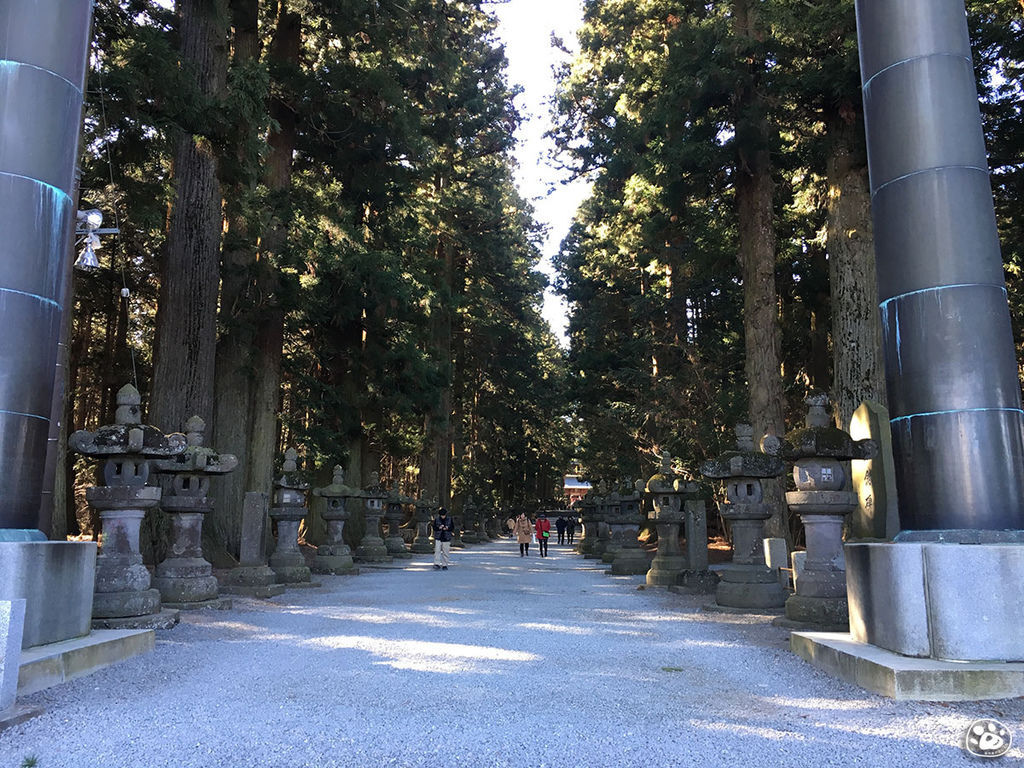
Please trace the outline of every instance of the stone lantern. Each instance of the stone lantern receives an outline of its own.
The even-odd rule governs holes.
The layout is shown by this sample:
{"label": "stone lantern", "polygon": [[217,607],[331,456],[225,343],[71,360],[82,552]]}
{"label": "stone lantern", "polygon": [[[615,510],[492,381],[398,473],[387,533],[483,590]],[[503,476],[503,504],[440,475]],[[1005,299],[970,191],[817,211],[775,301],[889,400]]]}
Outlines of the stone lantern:
{"label": "stone lantern", "polygon": [[606,536],[601,554],[601,561],[610,565],[622,547],[625,526],[620,521],[622,499],[618,488],[614,488],[605,498],[603,519],[605,524]]}
{"label": "stone lantern", "polygon": [[594,540],[593,545],[585,557],[601,559],[608,545],[609,537],[609,529],[607,523],[608,504],[607,499],[608,490],[605,481],[601,479],[596,488],[597,492],[593,499],[594,505],[591,515],[594,525]]}
{"label": "stone lantern", "polygon": [[277,540],[275,549],[269,560],[269,565],[276,575],[278,583],[294,586],[312,586],[310,570],[298,545],[298,532],[300,523],[307,514],[306,493],[308,486],[296,475],[298,454],[294,448],[288,448],[285,453],[282,476],[274,483],[273,501],[268,516],[277,523]]}
{"label": "stone lantern", "polygon": [[643,481],[637,481],[632,488],[624,487],[620,497],[620,508],[617,523],[620,528],[620,548],[614,558],[610,571],[611,575],[645,575],[650,566],[650,561],[639,540],[639,530],[645,519],[642,510],[642,493],[644,486]]}
{"label": "stone lantern", "polygon": [[327,537],[324,543],[317,547],[317,554],[313,567],[317,573],[344,574],[359,573],[355,567],[350,547],[345,542],[343,537],[345,524],[350,517],[349,499],[365,499],[365,495],[360,489],[348,487],[345,483],[344,470],[339,464],[333,468],[331,485],[314,489],[313,494],[325,500],[325,508],[321,515],[327,523]]}
{"label": "stone lantern", "polygon": [[378,473],[374,472],[371,476],[370,487],[364,492],[365,498],[365,519],[366,523],[364,535],[356,550],[355,559],[361,562],[378,563],[392,563],[392,558],[388,552],[386,544],[380,535],[381,519],[385,512],[386,491],[380,485]]}
{"label": "stone lantern", "polygon": [[779,608],[785,604],[785,594],[776,573],[766,565],[763,555],[764,522],[772,515],[772,505],[763,501],[762,480],[779,477],[786,471],[782,459],[754,450],[752,426],[740,423],[736,428],[737,448],[703,464],[700,471],[705,477],[724,481],[726,488],[726,501],[719,504],[722,517],[730,522],[733,541],[733,562],[718,569],[720,581],[716,589],[716,602],[719,606],[735,608]]}
{"label": "stone lantern", "polygon": [[842,629],[849,625],[842,533],[844,519],[857,505],[857,497],[852,488],[848,462],[852,459],[871,459],[878,449],[873,440],[854,441],[848,433],[835,427],[828,411],[829,399],[826,393],[813,393],[805,399],[808,409],[804,428],[791,432],[782,439],[767,437],[762,441],[765,451],[793,462],[793,475],[797,490],[785,493],[789,508],[800,516],[805,529],[806,557],[794,594],[786,601],[786,618],[790,622],[822,628]]}
{"label": "stone lantern", "polygon": [[472,496],[467,496],[463,503],[462,514],[462,522],[465,530],[462,536],[463,541],[468,544],[482,543],[485,539],[481,537],[479,521],[479,511],[473,500]]}
{"label": "stone lantern", "polygon": [[657,551],[648,571],[646,580],[648,585],[669,587],[678,584],[681,574],[688,566],[687,560],[680,546],[679,537],[679,529],[684,520],[684,513],[682,505],[683,493],[676,485],[677,481],[683,480],[672,471],[672,457],[667,451],[662,454],[661,469],[647,481],[646,489],[652,500],[653,508],[651,519],[655,522],[658,536],[658,546]]}
{"label": "stone lantern", "polygon": [[462,514],[456,515],[454,509],[449,509],[449,515],[451,518],[453,526],[451,547],[457,549],[466,549],[466,543],[463,538],[464,518]]}
{"label": "stone lantern", "polygon": [[412,501],[398,492],[397,482],[393,482],[385,503],[385,519],[387,523],[387,536],[385,543],[388,553],[393,558],[407,559],[411,557],[401,534],[401,526],[405,519],[405,505]]}
{"label": "stone lantern", "polygon": [[591,557],[597,540],[597,522],[595,518],[596,504],[596,492],[590,488],[579,502],[579,511],[582,528],[581,537],[576,547],[576,551],[586,557]]}
{"label": "stone lantern", "polygon": [[415,513],[416,535],[410,547],[410,551],[417,554],[431,554],[435,551],[431,540],[431,524],[433,517],[433,507],[430,502],[425,499],[425,491],[421,491],[421,498],[415,502]]}
{"label": "stone lantern", "polygon": [[99,512],[101,521],[100,548],[96,563],[95,590],[93,601],[93,628],[127,629],[132,628],[168,628],[178,622],[177,611],[161,610],[160,592],[151,586],[150,572],[143,563],[140,548],[140,529],[146,510],[155,507],[161,499],[161,488],[148,484],[152,459],[165,459],[182,453],[186,448],[186,437],[181,434],[164,434],[154,427],[141,424],[140,408],[141,396],[133,386],[127,385],[117,392],[115,424],[103,426],[94,432],[76,431],[68,439],[70,450],[103,461],[103,485],[89,487],[86,491],[87,502]]}
{"label": "stone lantern", "polygon": [[230,608],[231,600],[218,597],[218,583],[212,572],[212,565],[204,559],[202,549],[202,528],[204,517],[214,506],[208,495],[210,477],[232,472],[239,462],[233,454],[222,454],[202,445],[206,423],[198,416],[194,416],[185,423],[187,449],[173,458],[154,461],[154,467],[161,476],[163,492],[160,507],[169,518],[171,529],[170,555],[156,567],[153,584],[159,591],[165,605],[174,608],[190,609],[207,607]]}

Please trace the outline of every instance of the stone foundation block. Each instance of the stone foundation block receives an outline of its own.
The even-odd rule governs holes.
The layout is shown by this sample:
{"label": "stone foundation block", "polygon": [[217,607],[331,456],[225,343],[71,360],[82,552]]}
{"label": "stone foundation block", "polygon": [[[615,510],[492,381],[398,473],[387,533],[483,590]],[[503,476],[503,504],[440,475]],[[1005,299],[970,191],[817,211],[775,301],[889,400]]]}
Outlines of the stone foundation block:
{"label": "stone foundation block", "polygon": [[155,588],[140,591],[104,592],[95,593],[93,600],[93,619],[100,619],[138,617],[157,613],[160,609],[160,594]]}

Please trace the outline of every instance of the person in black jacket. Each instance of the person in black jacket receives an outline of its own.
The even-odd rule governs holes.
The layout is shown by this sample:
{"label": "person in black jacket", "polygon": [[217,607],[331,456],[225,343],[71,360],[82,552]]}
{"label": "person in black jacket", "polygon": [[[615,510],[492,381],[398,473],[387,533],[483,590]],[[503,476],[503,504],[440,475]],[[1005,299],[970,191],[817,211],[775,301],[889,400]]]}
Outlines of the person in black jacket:
{"label": "person in black jacket", "polygon": [[558,539],[558,544],[561,545],[565,543],[565,537],[566,521],[564,516],[559,516],[556,520],[556,527]]}
{"label": "person in black jacket", "polygon": [[432,525],[435,542],[434,568],[438,570],[447,570],[450,560],[451,543],[454,529],[454,521],[445,508],[440,507],[436,518],[432,521]]}

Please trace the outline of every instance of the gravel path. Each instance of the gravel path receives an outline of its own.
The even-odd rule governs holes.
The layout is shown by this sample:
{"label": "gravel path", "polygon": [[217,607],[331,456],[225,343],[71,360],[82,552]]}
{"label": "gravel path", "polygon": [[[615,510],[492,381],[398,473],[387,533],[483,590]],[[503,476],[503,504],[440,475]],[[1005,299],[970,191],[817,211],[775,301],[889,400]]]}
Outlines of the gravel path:
{"label": "gravel path", "polygon": [[[45,707],[46,714],[0,734],[0,768],[19,766],[25,756],[37,756],[39,768],[127,768],[376,766],[604,768],[698,766],[950,766],[974,764],[957,746],[963,730],[976,717],[998,717],[1024,740],[1024,700],[949,705],[893,702],[829,678],[787,652],[787,632],[770,626],[765,617],[702,613],[703,599],[638,588],[643,577],[609,577],[594,564],[551,544],[551,557],[521,559],[513,542],[498,542],[455,552],[452,570],[436,573],[424,557],[400,569],[372,569],[353,577],[322,577],[322,590],[293,590],[271,601],[236,600],[234,610],[184,613],[182,625],[159,634],[155,652],[21,701]],[[1016,745],[1002,763],[1015,764],[1023,757]]]}

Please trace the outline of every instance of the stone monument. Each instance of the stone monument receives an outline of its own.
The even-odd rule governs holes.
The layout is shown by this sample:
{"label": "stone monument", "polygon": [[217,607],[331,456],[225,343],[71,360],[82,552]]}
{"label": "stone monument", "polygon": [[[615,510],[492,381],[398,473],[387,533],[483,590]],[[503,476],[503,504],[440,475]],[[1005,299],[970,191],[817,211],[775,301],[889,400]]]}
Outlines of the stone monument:
{"label": "stone monument", "polygon": [[[344,471],[341,465],[334,465],[331,485],[313,489],[314,495],[324,499],[326,505],[321,515],[327,523],[327,534],[325,542],[318,546],[313,568],[317,573],[334,574],[348,574],[357,573],[350,547],[344,541],[344,527],[351,513],[349,505],[351,499],[365,502],[367,496],[363,491],[346,485]],[[379,516],[374,520],[379,524]],[[385,547],[381,540],[381,548]]]}
{"label": "stone monument", "polygon": [[15,713],[26,603],[25,599],[0,601],[0,730],[7,725],[13,724]]}
{"label": "stone monument", "polygon": [[140,549],[140,528],[146,510],[155,507],[161,499],[161,488],[148,485],[152,460],[170,458],[186,450],[186,437],[181,434],[165,435],[154,427],[141,424],[141,396],[130,383],[117,392],[115,424],[102,426],[94,432],[77,431],[68,438],[69,447],[72,451],[103,461],[102,473],[104,485],[89,487],[86,491],[87,502],[99,512],[102,526],[100,551],[96,563],[95,592],[93,602],[93,627],[99,629],[128,629],[169,628],[179,621],[177,610],[161,610],[160,593],[151,587],[151,576],[143,561]]}
{"label": "stone monument", "polygon": [[252,597],[267,598],[283,594],[286,588],[283,584],[277,583],[277,575],[267,564],[266,543],[269,515],[269,499],[267,493],[251,491],[245,494],[243,505],[239,565],[225,574],[221,584],[221,592]]}
{"label": "stone monument", "polygon": [[720,581],[716,589],[716,604],[721,607],[748,609],[774,609],[784,606],[786,597],[775,573],[766,566],[763,555],[764,522],[771,516],[771,506],[763,501],[761,481],[768,478],[778,478],[786,471],[782,459],[754,450],[752,427],[746,423],[735,426],[737,448],[703,464],[700,472],[707,478],[725,481],[726,501],[720,503],[721,516],[730,523],[733,541],[733,562],[717,569]]}
{"label": "stone monument", "polygon": [[154,461],[153,465],[161,480],[162,496],[159,505],[170,520],[171,532],[170,555],[156,567],[153,585],[160,592],[163,604],[168,607],[183,609],[210,608],[231,608],[231,600],[218,597],[218,583],[212,572],[212,566],[202,555],[202,528],[204,517],[213,507],[212,499],[207,496],[210,477],[231,472],[237,467],[237,458],[230,454],[220,454],[202,445],[205,423],[200,417],[194,416],[185,423],[186,450],[171,458]]}
{"label": "stone monument", "polygon": [[765,452],[793,462],[793,477],[797,490],[785,493],[790,511],[799,515],[804,526],[806,545],[806,561],[794,593],[786,602],[786,626],[801,626],[826,629],[846,629],[848,614],[842,532],[844,519],[856,506],[857,498],[852,489],[847,462],[852,459],[871,459],[878,448],[871,440],[854,441],[849,434],[835,427],[828,409],[829,399],[825,393],[812,393],[805,399],[808,409],[804,427],[787,434],[782,440],[772,435],[762,439],[762,446]]}
{"label": "stone monument", "polygon": [[858,504],[851,516],[849,523],[849,538],[854,539],[893,539],[899,533],[899,522],[891,434],[888,409],[872,401],[863,401],[854,413],[849,428],[850,435],[854,440],[871,439],[878,445],[878,452],[875,458],[851,461],[852,485],[858,499]]}
{"label": "stone monument", "polygon": [[269,560],[269,565],[276,575],[278,583],[293,587],[320,586],[311,582],[311,572],[299,547],[298,540],[299,525],[307,513],[306,492],[308,485],[301,480],[297,473],[297,451],[290,447],[286,450],[281,476],[274,484],[273,504],[268,515],[277,523],[277,539],[275,549]]}

